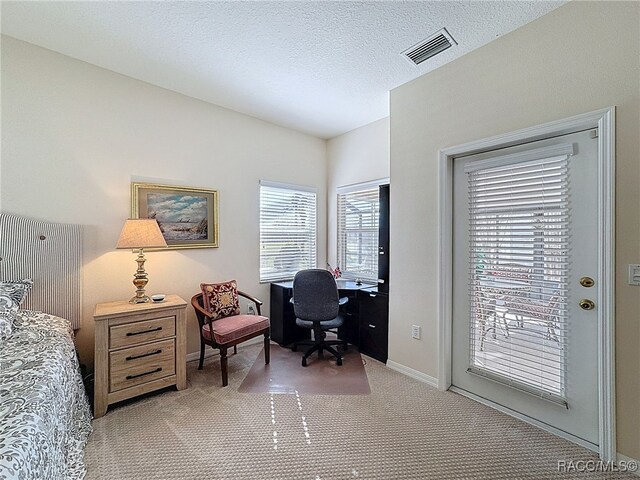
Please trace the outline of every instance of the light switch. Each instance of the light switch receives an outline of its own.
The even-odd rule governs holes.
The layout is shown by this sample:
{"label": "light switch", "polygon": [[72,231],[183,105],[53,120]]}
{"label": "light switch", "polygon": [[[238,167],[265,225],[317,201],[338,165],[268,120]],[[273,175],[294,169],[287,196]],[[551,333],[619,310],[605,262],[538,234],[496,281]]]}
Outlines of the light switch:
{"label": "light switch", "polygon": [[640,286],[640,264],[629,264],[628,279],[628,284],[631,285],[635,285]]}

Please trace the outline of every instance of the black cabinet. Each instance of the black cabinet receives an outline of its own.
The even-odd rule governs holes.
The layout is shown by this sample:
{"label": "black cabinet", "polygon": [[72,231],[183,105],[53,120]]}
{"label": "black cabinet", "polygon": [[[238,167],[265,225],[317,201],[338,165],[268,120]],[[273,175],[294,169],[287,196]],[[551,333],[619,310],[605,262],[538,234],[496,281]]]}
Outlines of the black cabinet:
{"label": "black cabinet", "polygon": [[382,362],[386,363],[388,355],[388,295],[376,291],[376,289],[369,289],[358,291],[359,317],[359,351]]}
{"label": "black cabinet", "polygon": [[288,346],[296,341],[311,338],[311,330],[298,327],[295,322],[295,318],[293,306],[290,302],[293,292],[291,282],[271,283],[270,302],[271,339],[282,346]]}
{"label": "black cabinet", "polygon": [[389,219],[390,211],[390,186],[387,184],[379,186],[379,221],[378,242],[379,246],[378,255],[378,291],[384,293],[389,293],[389,245],[390,235],[389,231],[390,223]]}

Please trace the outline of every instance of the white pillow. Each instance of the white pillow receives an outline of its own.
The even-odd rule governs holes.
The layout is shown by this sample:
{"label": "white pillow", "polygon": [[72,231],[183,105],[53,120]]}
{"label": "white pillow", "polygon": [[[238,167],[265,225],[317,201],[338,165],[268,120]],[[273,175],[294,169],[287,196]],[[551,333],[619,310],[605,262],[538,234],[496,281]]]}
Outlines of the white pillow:
{"label": "white pillow", "polygon": [[12,333],[13,323],[16,317],[17,312],[21,304],[34,283],[29,279],[25,279],[20,281],[4,281],[0,282],[0,343],[10,337]]}

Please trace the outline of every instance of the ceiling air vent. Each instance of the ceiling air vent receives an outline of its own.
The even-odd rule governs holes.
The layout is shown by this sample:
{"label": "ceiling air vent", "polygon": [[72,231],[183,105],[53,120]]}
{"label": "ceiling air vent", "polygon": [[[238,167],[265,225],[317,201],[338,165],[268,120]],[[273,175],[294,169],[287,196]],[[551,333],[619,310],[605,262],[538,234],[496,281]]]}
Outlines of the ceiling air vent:
{"label": "ceiling air vent", "polygon": [[406,50],[401,54],[404,56],[415,65],[418,65],[428,59],[438,54],[452,46],[457,44],[446,29],[445,27],[431,36]]}

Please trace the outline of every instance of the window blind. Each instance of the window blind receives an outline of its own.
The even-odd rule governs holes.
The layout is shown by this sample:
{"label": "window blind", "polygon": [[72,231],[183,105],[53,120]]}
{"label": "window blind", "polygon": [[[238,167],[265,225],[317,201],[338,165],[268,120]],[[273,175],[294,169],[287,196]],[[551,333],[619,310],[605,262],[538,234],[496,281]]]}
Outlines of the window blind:
{"label": "window blind", "polygon": [[315,190],[304,187],[279,184],[261,181],[260,186],[260,281],[264,283],[292,279],[299,270],[317,267],[316,257],[317,219],[316,194]]}
{"label": "window blind", "polygon": [[565,366],[568,309],[567,296],[569,268],[570,222],[568,175],[568,160],[570,154],[556,148],[541,158],[537,155],[524,155],[517,159],[492,160],[468,170],[469,228],[470,367],[468,371],[565,405]]}
{"label": "window blind", "polygon": [[338,263],[344,277],[354,279],[358,278],[365,281],[377,282],[378,272],[379,207],[379,184],[365,184],[360,189],[338,192],[338,211]]}

